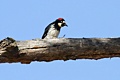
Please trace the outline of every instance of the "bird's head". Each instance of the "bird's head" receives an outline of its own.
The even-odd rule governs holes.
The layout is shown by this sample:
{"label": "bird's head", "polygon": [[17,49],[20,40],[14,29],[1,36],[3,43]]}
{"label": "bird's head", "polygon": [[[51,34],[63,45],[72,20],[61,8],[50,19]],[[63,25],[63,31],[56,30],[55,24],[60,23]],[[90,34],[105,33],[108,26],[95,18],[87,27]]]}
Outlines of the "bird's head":
{"label": "bird's head", "polygon": [[55,21],[59,27],[68,26],[63,18],[59,18]]}

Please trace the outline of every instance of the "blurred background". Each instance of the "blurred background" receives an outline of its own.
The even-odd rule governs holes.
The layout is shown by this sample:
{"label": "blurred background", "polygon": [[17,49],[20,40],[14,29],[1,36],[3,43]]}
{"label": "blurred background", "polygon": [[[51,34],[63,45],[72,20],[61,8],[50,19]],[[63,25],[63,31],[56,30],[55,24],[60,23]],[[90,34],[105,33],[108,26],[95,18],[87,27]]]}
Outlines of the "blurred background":
{"label": "blurred background", "polygon": [[[61,17],[65,19],[68,25],[68,27],[64,27],[61,31],[59,37],[66,35],[65,38],[80,38],[84,37],[89,38],[102,38],[115,37],[119,37],[120,31],[119,32],[120,26],[120,1],[118,0],[65,0],[15,0],[0,0],[0,40],[1,40],[7,37],[11,37],[15,39],[16,40],[28,40],[37,38],[41,38],[42,35],[46,26],[58,18]],[[106,58],[108,59],[94,60],[84,60],[82,59],[74,61],[73,60],[65,61],[58,61],[60,60],[49,62],[32,62],[31,64],[27,65],[26,64],[14,63],[10,64],[6,63],[0,64],[0,79],[7,80],[41,80],[39,79],[46,80],[81,80],[79,79],[86,80],[119,80],[120,78],[119,76],[120,74],[119,70],[120,66],[119,58],[111,58],[113,59]]]}

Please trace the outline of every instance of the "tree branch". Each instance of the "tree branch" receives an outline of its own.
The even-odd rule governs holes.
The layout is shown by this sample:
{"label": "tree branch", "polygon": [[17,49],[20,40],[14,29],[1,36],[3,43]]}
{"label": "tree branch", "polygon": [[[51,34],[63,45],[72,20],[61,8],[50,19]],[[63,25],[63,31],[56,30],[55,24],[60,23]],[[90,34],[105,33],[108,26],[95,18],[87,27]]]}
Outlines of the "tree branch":
{"label": "tree branch", "polygon": [[9,38],[4,39],[0,41],[0,63],[4,63],[9,62],[7,63],[19,62],[28,64],[33,61],[47,61],[45,62],[56,60],[66,60],[87,59],[93,59],[97,60],[98,59],[105,58],[120,57],[120,38],[71,38],[65,39],[67,38],[51,39],[47,40],[37,39],[22,41],[15,41],[14,39],[7,37]]}

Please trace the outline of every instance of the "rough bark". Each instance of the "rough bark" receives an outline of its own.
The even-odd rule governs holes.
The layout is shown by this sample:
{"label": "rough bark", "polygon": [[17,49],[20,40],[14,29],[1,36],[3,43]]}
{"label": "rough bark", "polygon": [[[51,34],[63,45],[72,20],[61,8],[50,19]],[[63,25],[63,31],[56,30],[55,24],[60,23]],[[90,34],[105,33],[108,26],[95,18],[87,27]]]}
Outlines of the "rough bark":
{"label": "rough bark", "polygon": [[14,39],[7,37],[9,38],[4,39],[0,41],[0,63],[8,63],[19,62],[28,64],[33,61],[45,61],[47,62],[55,60],[68,60],[85,59],[92,59],[96,60],[98,59],[105,58],[120,57],[120,38],[65,38],[53,39],[45,40],[41,39],[37,39],[22,41],[15,41]]}

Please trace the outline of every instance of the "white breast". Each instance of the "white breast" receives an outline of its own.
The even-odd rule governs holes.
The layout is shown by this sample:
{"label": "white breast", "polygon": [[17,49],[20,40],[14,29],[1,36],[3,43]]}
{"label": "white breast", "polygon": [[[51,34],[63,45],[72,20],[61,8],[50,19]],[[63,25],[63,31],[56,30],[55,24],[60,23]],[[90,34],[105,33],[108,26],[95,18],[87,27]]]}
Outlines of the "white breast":
{"label": "white breast", "polygon": [[55,29],[53,25],[52,25],[49,31],[48,32],[46,37],[44,38],[50,39],[57,38],[59,34],[59,31],[56,29]]}

